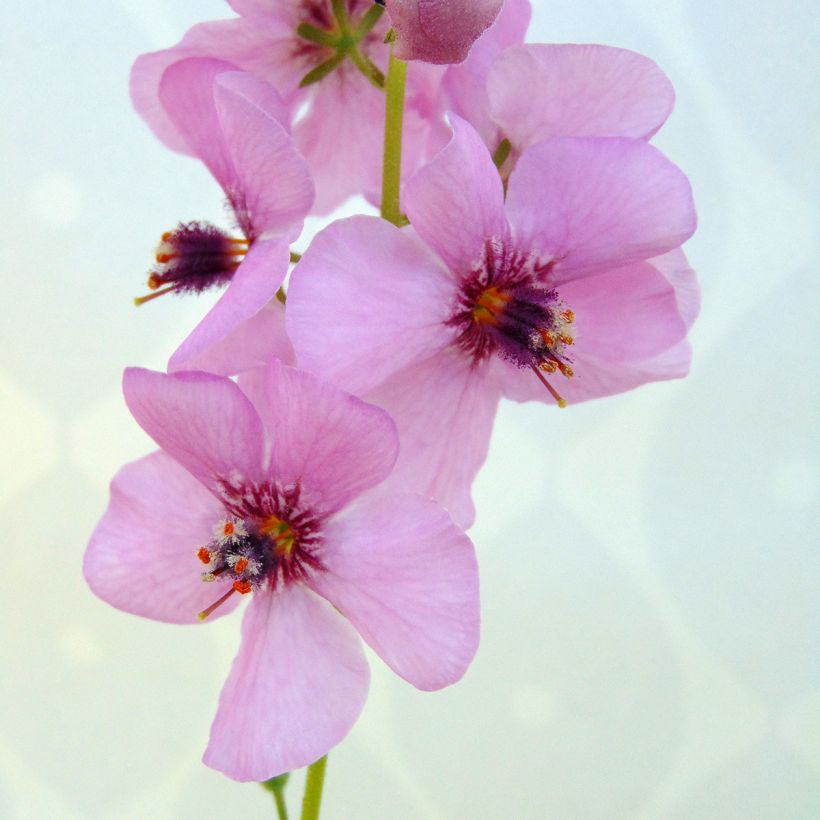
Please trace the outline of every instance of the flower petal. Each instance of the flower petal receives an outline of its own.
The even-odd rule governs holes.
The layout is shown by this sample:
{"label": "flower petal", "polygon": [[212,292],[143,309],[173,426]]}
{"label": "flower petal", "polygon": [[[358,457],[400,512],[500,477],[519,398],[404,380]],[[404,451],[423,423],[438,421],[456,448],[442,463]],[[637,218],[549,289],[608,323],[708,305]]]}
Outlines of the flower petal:
{"label": "flower petal", "polygon": [[323,563],[328,572],[316,574],[310,585],[328,600],[354,625],[364,639],[396,673],[420,689],[433,690],[452,684],[462,677],[477,651],[480,627],[478,569],[471,541],[436,502],[419,496],[405,495],[368,500],[326,525]]}
{"label": "flower petal", "polygon": [[487,379],[484,368],[475,368],[459,351],[447,350],[398,374],[364,397],[389,412],[398,426],[401,448],[397,465],[380,492],[416,492],[434,498],[445,507],[460,526],[468,528],[475,519],[475,509],[471,496],[471,485],[486,458],[500,393],[495,384]]}
{"label": "flower petal", "polygon": [[253,238],[286,237],[293,241],[301,233],[303,222],[314,201],[315,192],[306,161],[298,151],[289,131],[289,117],[283,100],[272,86],[248,73],[231,72],[221,74],[215,79],[213,92],[216,112],[232,164],[236,188],[225,190],[241,222],[246,222]]}
{"label": "flower petal", "polygon": [[643,141],[623,138],[567,137],[544,140],[523,153],[510,178],[507,209],[519,249],[546,254],[557,260],[550,283],[559,286],[564,282],[660,255],[682,244],[694,232],[696,220],[690,185],[685,175],[656,149]]}
{"label": "flower petal", "polygon": [[255,73],[286,93],[298,83],[298,76],[294,76],[294,62],[284,59],[284,44],[290,45],[291,33],[249,23],[241,18],[207,22],[194,26],[186,33],[181,42],[171,48],[141,55],[133,65],[130,78],[130,91],[133,105],[158,138],[171,149],[186,154],[193,153],[186,138],[180,131],[159,98],[160,81],[166,69],[175,63],[191,57],[205,57],[224,61],[233,67]]}
{"label": "flower petal", "polygon": [[529,0],[507,0],[493,26],[478,39],[464,63],[448,66],[443,84],[450,110],[469,122],[479,133],[491,152],[495,150],[504,136],[491,116],[490,105],[487,89],[487,81],[493,62],[506,48],[523,43],[532,13]]}
{"label": "flower petal", "polygon": [[286,315],[288,328],[300,365],[360,395],[410,363],[424,359],[449,344],[453,336],[444,325],[451,310],[455,286],[434,255],[407,229],[401,230],[380,219],[360,216],[334,222],[316,237],[292,273]]}
{"label": "flower petal", "polygon": [[186,358],[181,358],[178,366],[176,354],[169,363],[169,373],[182,369],[196,370],[230,377],[253,369],[263,369],[272,358],[276,358],[288,364],[295,364],[295,358],[291,344],[286,334],[284,305],[275,298],[251,318],[239,324],[221,340],[205,348],[202,353]]}
{"label": "flower petal", "polygon": [[668,78],[652,60],[629,50],[597,45],[563,45],[527,44],[508,49],[493,65],[488,78],[488,94],[493,117],[516,149],[523,150],[541,140],[556,136],[620,136],[648,139],[659,129],[671,112],[674,104],[674,90]]}
{"label": "flower petal", "polygon": [[454,136],[450,143],[429,164],[414,175],[406,185],[404,200],[405,208],[413,226],[422,238],[431,245],[452,270],[458,274],[468,271],[481,256],[485,240],[492,237],[504,238],[510,233],[504,211],[504,191],[500,177],[487,148],[476,131],[465,121],[453,115]]}
{"label": "flower petal", "polygon": [[403,60],[422,60],[426,62],[440,64],[461,62],[466,58],[473,44],[486,29],[494,22],[503,4],[503,0],[386,0],[386,6],[397,35],[396,56]]}
{"label": "flower petal", "polygon": [[[170,623],[198,623],[197,614],[224,593],[218,583],[206,584],[199,579],[203,566],[196,557],[197,548],[210,542],[213,528],[223,513],[222,505],[185,469],[161,450],[123,467],[112,480],[109,505],[91,537],[84,559],[83,571],[91,590],[106,602],[126,612]],[[230,599],[212,615],[221,617],[234,609],[238,601]]]}
{"label": "flower petal", "polygon": [[187,372],[169,375],[138,368],[127,368],[123,380],[123,389],[127,405],[139,424],[167,453],[188,470],[211,491],[218,493],[217,479],[238,474],[251,481],[264,478],[263,467],[264,442],[262,424],[256,411],[238,387],[228,379],[203,373]]}
{"label": "flower petal", "polygon": [[243,620],[241,646],[222,691],[203,763],[239,781],[261,781],[306,766],[323,756],[346,736],[363,708],[369,685],[369,670],[356,632],[329,604],[304,587],[293,585],[270,592],[255,593]]}
{"label": "flower petal", "polygon": [[329,514],[343,507],[364,491],[382,482],[390,472],[398,456],[398,438],[394,423],[383,410],[364,402],[309,373],[291,368],[273,360],[268,366],[264,396],[256,392],[257,407],[268,428],[274,432],[270,471],[274,478],[285,483],[301,483],[306,493],[324,513]]}
{"label": "flower petal", "polygon": [[[237,270],[224,294],[173,354],[168,364],[169,372],[196,369],[198,362],[207,362],[210,356],[219,356],[218,347],[224,344],[229,345],[229,339],[245,323],[261,312],[274,298],[287,272],[289,255],[288,241],[260,240],[254,244]],[[245,361],[243,355],[230,370],[237,373]],[[271,355],[276,355],[272,348]]]}

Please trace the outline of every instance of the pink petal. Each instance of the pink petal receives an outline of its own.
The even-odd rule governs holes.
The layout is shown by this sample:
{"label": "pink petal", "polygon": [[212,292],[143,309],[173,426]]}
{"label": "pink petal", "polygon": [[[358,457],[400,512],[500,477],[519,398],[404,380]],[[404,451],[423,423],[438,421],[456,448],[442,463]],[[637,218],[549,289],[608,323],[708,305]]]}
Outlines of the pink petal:
{"label": "pink petal", "polygon": [[328,572],[316,574],[310,585],[333,604],[356,628],[363,638],[395,672],[422,690],[435,690],[456,682],[463,676],[478,647],[480,626],[478,570],[472,543],[436,502],[410,494],[370,500],[331,522],[325,530],[325,550],[321,558]]}
{"label": "pink petal", "polygon": [[179,133],[184,137],[189,153],[200,158],[226,192],[237,186],[236,176],[214,102],[214,82],[220,74],[234,70],[234,66],[224,61],[211,58],[190,58],[175,62],[165,70],[159,84],[159,99]]}
{"label": "pink petal", "polygon": [[419,60],[440,64],[461,62],[466,58],[474,42],[494,22],[503,4],[503,0],[386,0],[386,6],[397,34],[396,56],[404,60]]}
{"label": "pink petal", "polygon": [[437,258],[408,229],[400,230],[381,219],[361,216],[335,222],[316,237],[292,273],[286,314],[288,330],[301,366],[360,394],[411,363],[428,357],[450,343],[452,335],[443,324],[451,311],[455,286]]}
{"label": "pink petal", "polygon": [[389,412],[397,424],[401,445],[399,459],[393,472],[379,491],[386,492],[415,492],[434,498],[445,507],[459,526],[468,528],[475,519],[475,509],[471,496],[471,486],[487,455],[492,428],[500,394],[499,389],[487,379],[484,368],[476,368],[458,351],[450,349],[397,374],[364,397]]}
{"label": "pink petal", "polygon": [[304,767],[323,756],[346,736],[363,708],[369,685],[369,671],[358,636],[348,623],[325,601],[299,585],[277,589],[275,593],[255,592],[242,624],[242,644],[220,696],[218,710],[212,725],[210,739],[203,758],[205,764],[239,781],[263,781],[277,775]]}
{"label": "pink petal", "polygon": [[217,492],[217,479],[237,475],[252,480],[262,479],[264,445],[262,424],[256,411],[238,387],[228,379],[208,374],[191,372],[168,375],[139,368],[127,368],[123,380],[123,389],[127,405],[142,428],[170,455],[212,491]]}
{"label": "pink petal", "polygon": [[428,165],[413,176],[406,185],[404,200],[405,209],[413,226],[422,238],[431,245],[452,270],[458,274],[467,272],[481,256],[485,240],[491,237],[505,238],[510,230],[504,213],[504,191],[500,177],[487,148],[475,130],[465,121],[453,116],[454,136],[448,146]]}
{"label": "pink petal", "polygon": [[[551,377],[551,383],[570,404],[626,391],[648,382],[682,377],[688,374],[691,352],[684,338],[694,317],[693,307],[697,302],[697,282],[682,253],[676,251],[653,260],[567,283],[560,287],[560,295],[575,312],[577,339],[570,352],[575,375],[569,380],[558,374]],[[552,403],[552,399],[530,372],[499,362],[496,373],[506,397],[521,401],[534,399]]]}
{"label": "pink petal", "polygon": [[274,357],[288,364],[295,364],[295,357],[285,329],[285,308],[277,299],[273,299],[251,318],[243,322],[221,340],[206,348],[201,354],[182,360],[177,364],[175,355],[169,364],[169,373],[182,369],[195,370],[226,376],[231,376],[251,370],[263,368]]}
{"label": "pink petal", "polygon": [[[159,98],[160,81],[166,69],[175,63],[190,57],[209,57],[230,63],[233,67],[256,73],[278,88],[289,90],[298,83],[298,77],[292,77],[294,68],[292,61],[282,60],[282,41],[275,38],[284,36],[285,32],[274,31],[271,27],[254,26],[239,18],[202,23],[190,29],[179,44],[171,48],[142,55],[133,64],[130,80],[130,91],[134,107],[160,140],[171,149],[188,154],[193,153],[186,138],[180,131]],[[291,35],[289,30],[286,35],[289,42]]]}
{"label": "pink petal", "polygon": [[670,114],[674,104],[674,90],[669,80],[653,61],[632,51],[596,45],[538,45],[511,47],[493,64],[488,80],[488,94],[493,117],[505,135],[519,151],[541,140],[556,136],[621,136],[648,139],[657,131]]}
{"label": "pink petal", "polygon": [[[288,270],[289,248],[287,241],[262,241],[255,242],[237,270],[224,294],[175,352],[168,363],[169,372],[196,369],[198,362],[207,362],[211,356],[220,357],[219,346],[231,345],[230,338],[246,322],[250,320],[266,307],[275,296]],[[233,372],[238,372],[248,362],[244,355],[232,365],[230,361],[221,360]]]}
{"label": "pink petal", "polygon": [[264,397],[257,398],[257,409],[274,436],[270,470],[273,477],[285,483],[301,483],[304,491],[324,513],[329,514],[343,507],[364,491],[382,482],[390,472],[398,456],[398,439],[394,423],[384,411],[362,401],[309,373],[291,368],[273,360],[268,367]]}
{"label": "pink petal", "polygon": [[586,137],[582,138],[555,138],[538,143],[523,154],[510,178],[506,208],[519,248],[557,259],[551,284],[559,285],[563,282],[658,256],[682,244],[694,232],[696,220],[690,185],[685,175],[656,149],[640,140]]}
{"label": "pink petal", "polygon": [[530,0],[506,0],[501,12],[492,27],[478,39],[464,63],[448,66],[443,85],[451,110],[469,122],[479,133],[491,151],[495,150],[503,137],[491,115],[487,86],[487,81],[493,61],[507,48],[523,43],[531,16]]}
{"label": "pink petal", "polygon": [[[191,474],[163,452],[157,452],[122,468],[112,481],[109,505],[91,537],[84,559],[83,573],[95,594],[110,604],[126,612],[170,623],[198,623],[197,614],[226,591],[218,583],[206,584],[199,577],[204,568],[197,558],[197,548],[208,543],[214,526],[223,514],[223,507]],[[212,617],[220,617],[233,610],[238,602],[231,598]]]}
{"label": "pink petal", "polygon": [[246,220],[256,238],[284,236],[293,241],[301,233],[303,221],[313,204],[315,192],[306,161],[297,150],[289,132],[287,109],[278,93],[268,84],[246,73],[220,74],[215,81],[213,93],[217,115],[233,169],[235,187],[225,190],[241,221]]}
{"label": "pink petal", "polygon": [[317,196],[314,211],[320,215],[328,214],[351,196],[364,193],[365,187],[371,185],[373,180],[380,177],[383,148],[384,94],[380,93],[357,71],[350,72],[344,65],[318,84],[306,115],[294,128],[296,143],[308,163],[316,185]]}

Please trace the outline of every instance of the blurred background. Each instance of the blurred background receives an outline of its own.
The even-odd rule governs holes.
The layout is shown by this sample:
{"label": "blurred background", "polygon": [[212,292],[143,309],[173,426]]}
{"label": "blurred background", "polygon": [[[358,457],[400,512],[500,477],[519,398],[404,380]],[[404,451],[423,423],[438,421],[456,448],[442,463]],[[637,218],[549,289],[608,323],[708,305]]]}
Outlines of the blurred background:
{"label": "blurred background", "polygon": [[[692,336],[696,357],[691,378],[559,412],[539,406],[502,406],[488,464],[475,487],[480,518],[472,532],[482,565],[484,631],[479,656],[462,684],[436,695],[418,693],[374,661],[371,697],[352,735],[330,755],[324,818],[474,820],[486,818],[797,819],[820,818],[820,559],[818,555],[818,245],[820,20],[814,2],[594,0],[569,5],[537,1],[530,41],[598,42],[635,49],[654,58],[670,74],[679,95],[675,113],[654,141],[692,177],[701,225],[686,249],[701,278],[704,307]],[[201,628],[169,627],[118,613],[93,597],[80,575],[84,544],[107,502],[107,483],[119,465],[152,449],[120,399],[120,371],[130,363],[158,368],[203,312],[203,301],[167,299],[134,309],[158,235],[181,219],[222,217],[219,191],[200,164],[164,150],[130,109],[126,76],[136,54],[173,44],[193,22],[228,15],[221,0],[30,0],[0,9],[0,227],[3,307],[0,325],[0,514],[5,521],[0,628],[0,818],[267,818],[275,816],[270,796],[254,785],[236,784],[199,763],[218,695],[238,642],[238,616]],[[302,792],[299,774],[288,788],[294,811]]]}

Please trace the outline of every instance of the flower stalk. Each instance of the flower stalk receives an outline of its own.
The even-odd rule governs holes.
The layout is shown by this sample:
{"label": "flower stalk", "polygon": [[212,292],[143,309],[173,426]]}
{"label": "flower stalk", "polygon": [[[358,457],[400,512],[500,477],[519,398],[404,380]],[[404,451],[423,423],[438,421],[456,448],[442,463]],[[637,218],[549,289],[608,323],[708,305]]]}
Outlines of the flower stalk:
{"label": "flower stalk", "polygon": [[400,205],[401,163],[405,94],[407,71],[407,63],[396,58],[394,54],[394,47],[391,43],[391,51],[385,89],[386,93],[386,105],[382,189],[381,217],[399,227],[405,224]]}
{"label": "flower stalk", "polygon": [[320,811],[326,768],[328,755],[325,755],[308,767],[306,782],[302,805],[301,820],[318,820]]}

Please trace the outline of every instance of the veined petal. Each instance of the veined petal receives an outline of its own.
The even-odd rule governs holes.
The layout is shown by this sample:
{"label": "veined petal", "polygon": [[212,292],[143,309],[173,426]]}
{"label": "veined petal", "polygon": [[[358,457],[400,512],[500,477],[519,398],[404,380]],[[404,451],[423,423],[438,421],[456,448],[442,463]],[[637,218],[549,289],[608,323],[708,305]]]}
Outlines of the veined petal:
{"label": "veined petal", "polygon": [[335,222],[317,235],[292,273],[286,315],[287,327],[300,365],[360,395],[412,362],[423,360],[448,345],[453,335],[444,324],[450,314],[456,286],[437,258],[412,234],[377,218],[360,216]]}
{"label": "veined petal", "polygon": [[523,43],[531,16],[530,0],[507,0],[494,24],[477,40],[465,62],[448,66],[443,85],[451,111],[469,122],[479,133],[492,153],[504,136],[492,118],[487,88],[487,81],[493,61],[507,48]]}
{"label": "veined petal", "polygon": [[623,138],[563,137],[543,141],[528,149],[519,160],[510,178],[507,211],[519,250],[538,253],[556,260],[549,284],[556,286],[568,281],[658,256],[682,244],[694,232],[696,220],[690,185],[685,175],[656,149],[643,141]]}
{"label": "veined petal", "polygon": [[328,600],[354,625],[363,638],[395,672],[420,689],[433,690],[452,684],[462,677],[477,651],[480,627],[478,569],[471,541],[435,501],[417,496],[403,495],[367,500],[326,525],[323,561],[327,571],[314,576],[310,585]]}
{"label": "veined petal", "polygon": [[215,78],[213,92],[217,116],[233,169],[234,183],[226,192],[240,222],[254,238],[271,238],[281,236],[293,240],[301,233],[303,221],[314,201],[315,192],[306,161],[298,151],[289,131],[289,117],[283,100],[269,84],[247,73],[231,72],[221,74]]}
{"label": "veined petal", "polygon": [[488,94],[493,118],[516,149],[522,151],[537,142],[554,136],[618,136],[648,139],[659,129],[671,112],[674,104],[674,90],[668,78],[651,59],[629,50],[598,45],[547,44],[529,44],[510,48],[494,62],[488,78]]}
{"label": "veined petal", "polygon": [[506,238],[510,231],[504,211],[504,192],[502,182],[486,146],[476,131],[468,123],[453,115],[454,136],[446,148],[409,180],[405,188],[404,205],[413,227],[457,275],[467,272],[480,259],[485,241],[491,237]]}
{"label": "veined petal", "polygon": [[169,375],[138,368],[127,368],[123,380],[123,390],[127,404],[138,423],[164,450],[212,491],[218,494],[218,479],[236,475],[253,481],[264,478],[263,462],[264,444],[262,424],[256,411],[237,385],[228,379],[204,373],[186,372]]}
{"label": "veined petal", "polygon": [[366,399],[386,409],[395,421],[399,431],[401,449],[396,467],[380,490],[385,493],[414,492],[434,498],[446,508],[458,525],[467,529],[474,521],[475,509],[471,496],[471,486],[486,457],[500,394],[498,387],[488,379],[485,367],[475,367],[461,352],[451,349],[398,373],[375,390],[365,395]]}
{"label": "veined petal", "polygon": [[356,632],[328,603],[301,585],[291,585],[272,592],[255,592],[242,623],[242,644],[221,694],[203,762],[239,781],[261,781],[305,766],[320,758],[346,736],[363,708],[369,685],[369,670]]}
{"label": "veined petal", "polygon": [[256,392],[257,407],[273,437],[270,472],[273,478],[285,483],[300,483],[319,509],[328,514],[340,509],[366,490],[384,481],[395,463],[398,453],[398,438],[393,421],[382,409],[364,402],[307,372],[288,367],[275,360],[268,365],[264,395]]}
{"label": "veined petal", "polygon": [[[200,575],[203,568],[196,555],[197,548],[209,543],[214,525],[223,513],[222,506],[188,471],[161,450],[123,467],[112,480],[109,505],[91,537],[84,559],[83,571],[91,589],[106,602],[126,612],[170,623],[198,623],[197,615],[220,594],[219,585],[202,583]],[[231,598],[213,614],[214,619],[232,611],[239,601]]]}
{"label": "veined petal", "polygon": [[[219,352],[218,345],[230,345],[230,337],[246,322],[250,320],[266,307],[275,296],[287,272],[289,255],[289,247],[286,240],[260,240],[253,245],[231,280],[227,290],[175,352],[168,363],[169,372],[196,369],[198,362],[207,364],[209,356],[225,356],[229,351]],[[243,358],[236,361],[236,366],[228,367],[233,372],[239,372],[247,362],[243,351]],[[223,358],[222,363],[226,365],[231,364]],[[270,355],[277,355],[272,348]]]}
{"label": "veined petal", "polygon": [[242,374],[252,370],[263,369],[272,358],[277,358],[287,364],[295,364],[295,356],[285,328],[285,306],[274,298],[254,315],[241,323],[220,340],[204,348],[202,353],[188,357],[180,356],[178,364],[176,354],[169,363],[169,373],[181,370],[197,370],[224,376]]}

